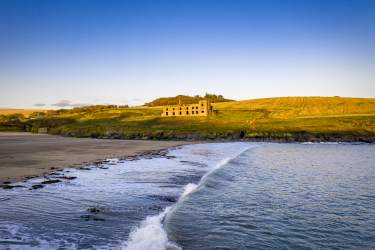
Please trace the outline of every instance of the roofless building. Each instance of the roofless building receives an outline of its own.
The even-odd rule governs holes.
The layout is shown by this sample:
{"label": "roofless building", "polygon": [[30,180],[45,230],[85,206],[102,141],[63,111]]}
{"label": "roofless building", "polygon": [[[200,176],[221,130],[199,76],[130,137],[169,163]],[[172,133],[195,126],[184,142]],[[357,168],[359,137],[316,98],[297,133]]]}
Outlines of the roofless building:
{"label": "roofless building", "polygon": [[161,116],[164,117],[185,116],[211,116],[212,114],[212,107],[210,101],[206,100],[202,100],[197,104],[181,105],[181,100],[180,100],[178,105],[166,107],[163,108],[163,112]]}

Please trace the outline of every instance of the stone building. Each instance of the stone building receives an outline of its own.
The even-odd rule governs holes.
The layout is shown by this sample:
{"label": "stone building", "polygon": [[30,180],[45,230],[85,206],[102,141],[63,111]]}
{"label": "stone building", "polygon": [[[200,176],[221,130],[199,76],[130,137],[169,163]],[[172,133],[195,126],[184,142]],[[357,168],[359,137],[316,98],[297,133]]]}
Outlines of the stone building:
{"label": "stone building", "polygon": [[180,105],[175,105],[163,108],[163,112],[161,116],[164,117],[185,116],[211,116],[212,114],[212,107],[210,101],[204,100],[202,100],[197,104],[181,105],[181,101],[180,100]]}

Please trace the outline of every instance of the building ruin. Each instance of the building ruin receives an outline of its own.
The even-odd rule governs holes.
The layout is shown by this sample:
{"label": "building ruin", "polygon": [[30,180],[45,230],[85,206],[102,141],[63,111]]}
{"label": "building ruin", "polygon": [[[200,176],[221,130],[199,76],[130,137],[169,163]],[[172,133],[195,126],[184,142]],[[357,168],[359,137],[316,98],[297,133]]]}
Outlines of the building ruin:
{"label": "building ruin", "polygon": [[163,108],[163,112],[161,116],[164,117],[186,116],[211,116],[212,114],[212,107],[210,101],[206,100],[202,100],[197,104],[181,105],[181,101],[179,101],[179,105],[174,105],[166,107]]}

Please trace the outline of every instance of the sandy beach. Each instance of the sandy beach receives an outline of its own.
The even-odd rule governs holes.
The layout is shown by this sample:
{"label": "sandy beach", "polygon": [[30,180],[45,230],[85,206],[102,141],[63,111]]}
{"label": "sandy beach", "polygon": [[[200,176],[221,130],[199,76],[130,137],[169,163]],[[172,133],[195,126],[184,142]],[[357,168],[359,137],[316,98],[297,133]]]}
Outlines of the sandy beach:
{"label": "sandy beach", "polygon": [[13,182],[24,180],[25,176],[36,175],[40,176],[47,172],[51,172],[51,167],[59,168],[76,167],[84,166],[100,159],[115,157],[121,158],[139,155],[147,151],[165,149],[176,146],[181,145],[193,144],[195,142],[177,141],[123,140],[89,139],[83,138],[67,138],[46,134],[18,133],[14,133],[0,132],[0,183],[7,181]]}

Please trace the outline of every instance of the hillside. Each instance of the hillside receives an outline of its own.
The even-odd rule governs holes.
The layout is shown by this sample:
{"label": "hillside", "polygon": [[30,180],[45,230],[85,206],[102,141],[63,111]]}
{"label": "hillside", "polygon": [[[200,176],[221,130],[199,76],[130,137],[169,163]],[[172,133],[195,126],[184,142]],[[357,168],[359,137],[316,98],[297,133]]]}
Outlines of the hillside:
{"label": "hillside", "polygon": [[138,139],[183,139],[183,134],[193,134],[200,137],[188,137],[192,138],[214,138],[224,140],[234,134],[240,135],[249,140],[276,141],[288,141],[292,140],[303,141],[375,141],[375,99],[330,97],[286,97],[284,98],[270,98],[222,103],[213,103],[214,116],[204,117],[161,117],[162,107],[127,108],[123,107],[114,107],[105,109],[79,108],[46,112],[46,116],[42,118],[31,120],[24,119],[20,121],[13,120],[6,123],[0,124],[0,130],[7,131],[26,131],[37,132],[39,128],[47,126],[49,133],[80,137]]}
{"label": "hillside", "polygon": [[47,110],[17,110],[11,109],[9,110],[0,110],[0,115],[8,115],[17,113],[22,114],[26,117],[28,117],[31,113],[38,112],[44,112]]}
{"label": "hillside", "polygon": [[215,110],[250,110],[263,109],[268,110],[271,112],[268,116],[275,118],[293,118],[297,117],[301,118],[314,117],[318,117],[360,115],[366,115],[370,114],[375,115],[375,98],[355,98],[333,97],[280,97],[278,98],[272,98],[256,99],[226,103],[216,103],[212,104]]}

